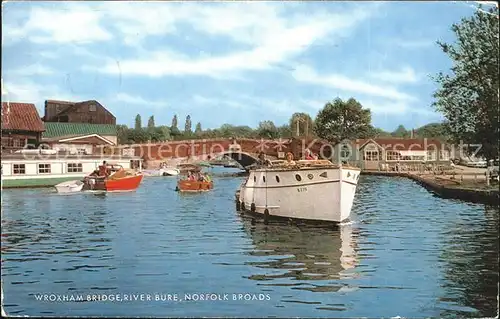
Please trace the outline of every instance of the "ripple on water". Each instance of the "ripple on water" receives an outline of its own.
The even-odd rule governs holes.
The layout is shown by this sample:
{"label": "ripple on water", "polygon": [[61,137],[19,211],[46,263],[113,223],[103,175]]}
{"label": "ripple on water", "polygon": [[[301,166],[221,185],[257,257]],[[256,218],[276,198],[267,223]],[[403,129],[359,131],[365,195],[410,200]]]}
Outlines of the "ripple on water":
{"label": "ripple on water", "polygon": [[243,180],[228,178],[216,179],[214,192],[188,196],[174,192],[175,179],[161,178],[145,179],[143,186],[134,193],[72,196],[56,196],[48,190],[7,190],[3,192],[2,249],[2,278],[5,295],[5,308],[9,314],[45,315],[68,315],[68,306],[62,303],[35,302],[34,293],[132,293],[139,292],[192,293],[196,292],[269,294],[271,299],[253,303],[246,301],[196,303],[196,307],[185,304],[143,303],[140,308],[134,303],[96,303],[73,310],[79,315],[134,316],[146,315],[163,316],[167,306],[174,316],[237,316],[242,313],[258,316],[335,316],[340,313],[347,317],[387,317],[396,314],[407,317],[492,317],[496,310],[498,271],[498,215],[497,208],[438,198],[408,179],[362,176],[353,207],[353,221],[332,229],[276,223],[252,225],[251,220],[234,212],[234,192]]}

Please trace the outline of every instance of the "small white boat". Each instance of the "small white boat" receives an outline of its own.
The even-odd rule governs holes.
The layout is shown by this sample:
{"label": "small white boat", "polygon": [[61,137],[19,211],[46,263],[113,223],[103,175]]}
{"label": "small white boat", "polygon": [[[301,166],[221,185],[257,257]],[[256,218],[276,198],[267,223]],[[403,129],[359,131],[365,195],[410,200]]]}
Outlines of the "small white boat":
{"label": "small white boat", "polygon": [[169,167],[161,169],[163,171],[162,176],[176,176],[180,174],[180,170],[176,168],[172,167]]}
{"label": "small white boat", "polygon": [[141,172],[145,175],[143,176],[176,176],[180,174],[180,170],[176,168],[170,167],[166,167],[168,168],[164,168],[153,170],[144,170]]}
{"label": "small white boat", "polygon": [[71,181],[63,182],[56,185],[55,186],[56,189],[58,193],[73,193],[82,191],[84,184],[82,181],[78,180],[73,180]]}

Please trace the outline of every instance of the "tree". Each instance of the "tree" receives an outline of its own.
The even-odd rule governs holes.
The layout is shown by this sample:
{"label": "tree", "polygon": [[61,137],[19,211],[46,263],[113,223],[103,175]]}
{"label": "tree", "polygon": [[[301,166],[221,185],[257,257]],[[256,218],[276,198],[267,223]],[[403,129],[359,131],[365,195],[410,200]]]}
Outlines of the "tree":
{"label": "tree", "polygon": [[437,138],[446,140],[447,138],[446,130],[443,123],[431,123],[416,129],[415,131],[415,135],[420,138]]}
{"label": "tree", "polygon": [[450,74],[439,73],[433,79],[441,86],[434,94],[434,107],[446,117],[445,129],[454,142],[463,142],[467,144],[474,144],[478,143],[482,145],[479,153],[489,159],[497,157],[499,150],[498,146],[499,126],[498,96],[499,86],[498,74],[499,56],[499,24],[498,7],[493,7],[486,11],[480,6],[471,17],[463,18],[460,23],[452,25],[451,30],[455,33],[456,39],[455,43],[449,44],[438,41],[437,43],[445,54],[449,56],[453,63]]}
{"label": "tree", "polygon": [[178,127],[178,122],[177,115],[174,115],[172,119],[171,129],[175,129],[173,128],[177,129]]}
{"label": "tree", "polygon": [[142,122],[141,115],[139,114],[137,114],[135,120],[135,129],[137,130],[142,128]]}
{"label": "tree", "polygon": [[369,109],[363,109],[361,104],[353,98],[351,98],[345,102],[338,98],[337,97],[334,101],[326,103],[323,109],[319,111],[315,119],[314,132],[317,136],[326,140],[335,145],[346,139],[354,139],[363,137],[368,133],[371,127],[371,113]]}
{"label": "tree", "polygon": [[396,130],[391,133],[391,136],[395,137],[404,138],[408,137],[410,136],[410,132],[406,130],[406,129],[403,125],[399,125],[396,129]]}
{"label": "tree", "polygon": [[[280,138],[291,138],[293,135],[291,127],[287,124],[278,127],[278,134]],[[310,129],[312,130],[312,125]]]}
{"label": "tree", "polygon": [[155,122],[154,115],[153,115],[149,118],[148,122],[148,126],[146,127],[150,128],[154,128],[155,126]]}
{"label": "tree", "polygon": [[309,114],[303,113],[294,113],[290,119],[289,124],[290,130],[291,128],[291,134],[293,134],[293,136],[307,136],[311,135],[312,132],[314,127],[314,123],[312,119]]}
{"label": "tree", "polygon": [[265,138],[272,139],[278,138],[279,134],[278,130],[275,125],[272,121],[266,120],[268,121],[263,121],[259,123],[259,125],[257,129],[257,136],[261,138]]}
{"label": "tree", "polygon": [[129,130],[127,126],[125,125],[117,125],[117,138],[118,144],[126,144],[129,142],[128,135]]}
{"label": "tree", "polygon": [[184,133],[188,136],[192,135],[192,124],[191,120],[190,115],[187,115],[185,123],[185,128]]}
{"label": "tree", "polygon": [[129,130],[128,135],[129,143],[144,143],[150,140],[150,134],[145,130],[141,128],[137,129],[135,129]]}
{"label": "tree", "polygon": [[371,126],[370,127],[369,129],[364,136],[360,136],[360,138],[376,138],[391,137],[391,133],[387,132],[382,129]]}
{"label": "tree", "polygon": [[174,126],[170,127],[170,136],[175,140],[180,138],[181,136],[182,138],[182,132],[180,132],[180,130],[176,127],[172,127]]}
{"label": "tree", "polygon": [[195,130],[195,135],[197,136],[201,136],[202,132],[202,129],[201,124],[199,121],[196,125]]}

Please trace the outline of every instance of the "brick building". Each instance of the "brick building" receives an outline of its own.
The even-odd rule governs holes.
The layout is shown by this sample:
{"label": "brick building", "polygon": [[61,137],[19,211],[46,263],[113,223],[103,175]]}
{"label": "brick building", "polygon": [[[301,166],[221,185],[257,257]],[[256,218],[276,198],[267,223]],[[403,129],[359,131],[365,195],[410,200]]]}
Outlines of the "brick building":
{"label": "brick building", "polygon": [[79,123],[102,124],[109,124],[116,125],[116,117],[97,101],[91,100],[80,102],[73,102],[53,100],[47,100],[45,103],[45,113],[43,119],[44,122],[56,122]]}

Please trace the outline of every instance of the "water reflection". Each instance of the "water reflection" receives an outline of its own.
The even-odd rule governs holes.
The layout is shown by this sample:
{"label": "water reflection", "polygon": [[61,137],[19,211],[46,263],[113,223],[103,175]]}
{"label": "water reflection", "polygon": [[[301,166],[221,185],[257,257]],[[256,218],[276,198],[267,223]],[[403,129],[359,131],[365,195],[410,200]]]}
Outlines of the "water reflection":
{"label": "water reflection", "polygon": [[[271,285],[293,286],[302,284],[292,281],[319,281],[355,278],[357,274],[354,269],[358,263],[356,241],[357,235],[356,230],[351,224],[343,225],[336,230],[306,226],[292,226],[282,222],[273,222],[268,225],[260,223],[252,225],[249,218],[242,217],[242,222],[245,230],[252,240],[255,247],[249,254],[258,260],[246,263],[263,271],[249,276],[250,280],[265,281],[275,281]],[[321,291],[338,290],[339,285],[330,286],[326,285],[320,286],[316,285],[306,290]]]}
{"label": "water reflection", "polygon": [[499,227],[498,208],[486,206],[485,211],[486,220],[477,219],[467,214],[461,214],[460,218],[451,225],[444,234],[446,247],[441,254],[441,259],[446,266],[444,273],[446,280],[443,287],[447,292],[446,297],[440,299],[443,316],[455,317],[457,313],[456,304],[474,308],[478,310],[471,309],[477,317],[492,317],[497,314],[497,304],[499,273],[498,256],[499,251],[498,232]]}

